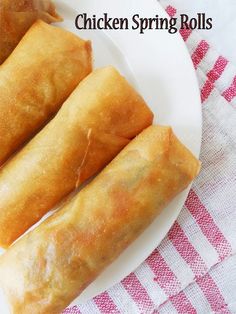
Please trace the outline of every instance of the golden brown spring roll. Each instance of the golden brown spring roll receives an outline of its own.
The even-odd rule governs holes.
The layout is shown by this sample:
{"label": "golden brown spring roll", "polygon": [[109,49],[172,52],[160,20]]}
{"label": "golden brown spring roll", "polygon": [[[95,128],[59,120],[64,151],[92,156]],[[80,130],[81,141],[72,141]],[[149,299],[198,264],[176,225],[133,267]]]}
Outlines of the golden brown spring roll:
{"label": "golden brown spring roll", "polygon": [[83,81],[67,100],[57,115],[31,142],[4,167],[0,173],[0,246],[7,247],[37,221],[64,197],[103,167],[135,136],[152,123],[153,116],[143,99],[113,67],[107,67],[95,71]]}
{"label": "golden brown spring roll", "polygon": [[180,192],[186,188],[199,172],[200,165],[198,160],[179,141],[173,133],[171,127],[151,126],[143,132],[135,139],[88,185],[71,201],[62,209],[13,245],[0,260],[0,282],[11,305],[12,313],[37,314],[58,314],[68,305],[132,242],[136,239],[170,201]]}
{"label": "golden brown spring roll", "polygon": [[48,0],[1,0],[0,3],[0,9],[4,10],[4,11],[25,12],[30,12],[39,11],[44,12],[50,14],[53,18],[57,18],[58,14],[56,12],[55,6],[52,1]]}
{"label": "golden brown spring roll", "polygon": [[85,41],[67,31],[47,24],[41,21],[37,21],[26,34],[12,54],[0,68],[0,166],[15,151],[54,115],[81,80],[87,76],[92,70],[91,51],[90,42]]}
{"label": "golden brown spring roll", "polygon": [[23,36],[30,27],[37,19],[41,19],[48,23],[57,22],[62,20],[60,16],[56,12],[55,6],[51,1],[47,0],[0,0],[0,5],[0,64],[4,62],[5,60],[11,53],[17,45]]}

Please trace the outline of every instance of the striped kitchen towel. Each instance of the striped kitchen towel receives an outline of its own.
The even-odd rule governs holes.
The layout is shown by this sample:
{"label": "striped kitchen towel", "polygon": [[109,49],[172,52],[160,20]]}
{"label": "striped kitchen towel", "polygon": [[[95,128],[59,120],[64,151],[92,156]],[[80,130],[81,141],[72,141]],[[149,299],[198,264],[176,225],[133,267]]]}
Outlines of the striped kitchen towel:
{"label": "striped kitchen towel", "polygon": [[[199,37],[197,31],[182,30],[181,34],[189,50],[199,81],[201,93],[203,116],[203,138],[201,155],[202,167],[201,173],[193,185],[181,214],[161,244],[141,266],[118,284],[93,299],[86,304],[65,309],[64,314],[95,314],[99,313],[106,314],[124,313],[131,314],[152,314],[157,313],[170,314],[174,313],[189,314],[198,313],[202,314],[209,313],[236,313],[236,151],[236,69],[222,56],[218,55],[206,41]],[[173,7],[169,5],[165,8],[169,15],[174,16],[179,12]],[[167,1],[160,1],[164,6]]]}

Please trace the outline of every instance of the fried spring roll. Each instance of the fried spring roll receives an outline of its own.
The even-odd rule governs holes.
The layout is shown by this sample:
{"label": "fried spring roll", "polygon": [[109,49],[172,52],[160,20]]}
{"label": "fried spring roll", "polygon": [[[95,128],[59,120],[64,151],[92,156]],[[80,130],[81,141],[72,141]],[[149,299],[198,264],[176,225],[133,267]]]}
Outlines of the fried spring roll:
{"label": "fried spring roll", "polygon": [[41,21],[37,21],[26,34],[12,54],[0,68],[0,165],[4,163],[9,156],[15,151],[54,115],[81,80],[87,76],[92,70],[91,57],[91,47],[90,43],[83,40],[71,33],[62,29],[47,24]]}
{"label": "fried spring roll", "polygon": [[0,5],[0,9],[5,10],[3,11],[23,12],[30,12],[39,11],[47,13],[51,15],[52,17],[56,18],[59,16],[56,12],[55,6],[52,1],[48,0],[1,0]]}
{"label": "fried spring roll", "polygon": [[186,188],[199,172],[200,165],[198,160],[180,143],[173,133],[170,127],[152,126],[147,129],[127,146],[99,175],[59,212],[55,214],[30,233],[25,236],[12,246],[0,260],[0,281],[11,305],[12,313],[37,314],[58,314],[68,305],[132,242],[136,239],[170,201],[180,192]]}
{"label": "fried spring roll", "polygon": [[5,60],[11,53],[17,45],[26,32],[30,27],[37,19],[41,19],[47,23],[58,22],[62,20],[60,16],[56,12],[55,6],[51,1],[47,0],[29,0],[25,1],[19,0],[0,0],[0,30],[1,28],[0,37],[0,64],[4,62]]}
{"label": "fried spring roll", "polygon": [[153,115],[143,99],[113,67],[107,67],[95,71],[85,79],[71,95],[53,120],[18,154],[4,167],[0,173],[0,246],[7,247],[61,200],[65,196],[98,171],[117,155],[124,146],[128,144],[131,139],[152,123]]}

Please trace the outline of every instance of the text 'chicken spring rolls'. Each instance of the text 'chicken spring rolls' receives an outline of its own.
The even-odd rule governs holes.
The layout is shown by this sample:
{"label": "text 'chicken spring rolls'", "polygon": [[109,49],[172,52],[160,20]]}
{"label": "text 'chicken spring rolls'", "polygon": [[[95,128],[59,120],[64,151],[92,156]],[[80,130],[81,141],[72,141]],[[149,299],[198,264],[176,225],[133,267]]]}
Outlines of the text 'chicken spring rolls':
{"label": "text 'chicken spring rolls'", "polygon": [[70,96],[54,119],[1,170],[0,178],[0,246],[7,247],[61,200],[65,196],[107,164],[135,136],[152,123],[153,115],[143,99],[113,67],[107,67],[95,71],[86,78]]}
{"label": "text 'chicken spring rolls'", "polygon": [[1,65],[5,60],[11,53],[17,45],[23,36],[34,22],[38,19],[41,19],[47,23],[58,22],[62,20],[60,16],[56,12],[54,4],[49,0],[7,0],[1,0],[0,3],[0,62]]}
{"label": "text 'chicken spring rolls'", "polygon": [[54,115],[66,99],[82,79],[88,75],[92,70],[91,57],[91,47],[90,42],[86,42],[70,32],[64,30],[47,24],[41,21],[37,21],[26,34],[12,54],[0,68],[0,165],[15,151]]}
{"label": "text 'chicken spring rolls'", "polygon": [[97,177],[60,211],[51,217],[30,233],[26,235],[11,247],[0,260],[0,281],[8,298],[13,314],[24,313],[24,314],[43,313],[58,314],[78,296],[83,290],[90,283],[147,227],[167,204],[180,192],[186,188],[199,172],[200,165],[198,160],[180,143],[169,127],[152,126],[147,129],[127,146]]}

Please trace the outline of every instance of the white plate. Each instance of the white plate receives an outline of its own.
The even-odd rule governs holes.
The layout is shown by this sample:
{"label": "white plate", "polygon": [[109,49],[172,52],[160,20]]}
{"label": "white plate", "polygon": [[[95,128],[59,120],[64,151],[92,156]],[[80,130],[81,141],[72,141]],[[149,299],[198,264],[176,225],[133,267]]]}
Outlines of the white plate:
{"label": "white plate", "polygon": [[[79,13],[95,14],[100,17],[105,12],[114,17],[132,17],[135,13],[143,17],[153,17],[157,14],[163,17],[168,16],[156,0],[121,0],[117,1],[105,0],[82,0],[76,1],[70,0],[58,1],[56,3],[59,11],[66,21],[60,25],[84,38],[92,40],[94,52],[95,68],[111,64],[117,67],[140,92],[145,98],[155,115],[155,123],[171,125],[178,136],[183,142],[195,155],[199,156],[201,141],[202,120],[201,107],[198,84],[190,57],[184,43],[179,34],[170,34],[164,30],[151,30],[142,35],[133,30],[113,31],[80,31],[75,29],[75,17]],[[101,293],[120,281],[139,266],[159,244],[165,236],[178,216],[188,194],[188,189],[176,198],[141,236],[109,267],[87,288],[79,298],[74,301],[73,305],[78,305]],[[0,300],[1,314],[4,314],[5,302]]]}

